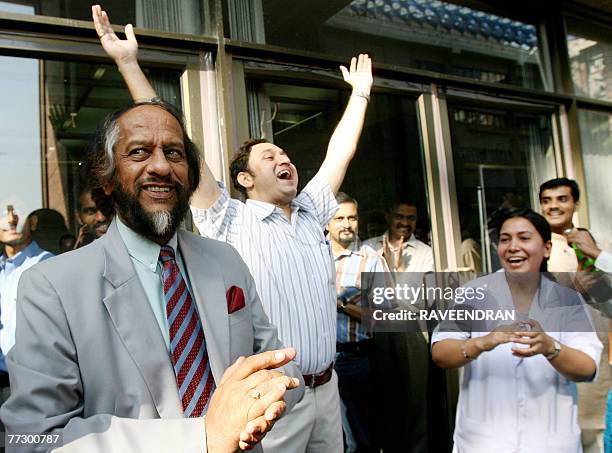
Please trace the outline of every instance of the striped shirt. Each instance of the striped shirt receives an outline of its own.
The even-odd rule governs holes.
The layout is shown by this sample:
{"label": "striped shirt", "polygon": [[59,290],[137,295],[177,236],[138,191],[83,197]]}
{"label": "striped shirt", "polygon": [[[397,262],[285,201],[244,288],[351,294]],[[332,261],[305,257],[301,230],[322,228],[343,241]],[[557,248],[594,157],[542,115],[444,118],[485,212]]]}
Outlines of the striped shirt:
{"label": "striped shirt", "polygon": [[[356,298],[360,306],[364,306],[364,298],[360,297],[362,285],[362,272],[385,272],[386,268],[378,254],[368,246],[362,246],[358,239],[348,248],[335,258],[336,270],[336,289],[338,298],[346,297],[349,303]],[[367,326],[343,313],[337,313],[337,339],[338,343],[357,342],[370,338]],[[373,285],[365,284],[365,288]]]}
{"label": "striped shirt", "polygon": [[227,242],[237,249],[252,273],[263,306],[272,323],[278,327],[279,337],[283,343],[296,349],[298,361],[304,374],[312,374],[321,372],[328,368],[335,357],[336,327],[335,278],[333,258],[329,244],[326,240],[323,230],[338,208],[333,192],[324,178],[315,176],[291,203],[291,220],[287,218],[281,209],[272,204],[249,199],[246,203],[231,198],[224,184],[218,183],[222,193],[209,209],[192,208],[194,222],[203,236]]}

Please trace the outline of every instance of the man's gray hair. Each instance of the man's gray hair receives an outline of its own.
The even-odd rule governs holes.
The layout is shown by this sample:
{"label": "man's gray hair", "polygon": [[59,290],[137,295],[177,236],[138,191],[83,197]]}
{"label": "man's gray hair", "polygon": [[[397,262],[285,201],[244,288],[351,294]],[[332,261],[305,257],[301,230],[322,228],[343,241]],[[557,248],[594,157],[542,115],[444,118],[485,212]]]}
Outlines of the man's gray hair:
{"label": "man's gray hair", "polygon": [[347,203],[352,203],[357,207],[358,207],[358,203],[356,199],[344,192],[338,192],[335,197],[338,204]]}
{"label": "man's gray hair", "polygon": [[197,148],[188,136],[182,115],[179,110],[159,99],[155,98],[152,100],[136,103],[108,115],[98,128],[94,137],[88,149],[85,168],[86,182],[91,189],[92,198],[99,210],[109,219],[114,213],[114,202],[112,196],[106,195],[105,189],[110,184],[114,182],[116,166],[114,149],[120,139],[121,131],[119,120],[124,114],[134,108],[145,105],[152,105],[160,108],[171,114],[178,122],[182,130],[188,167],[189,191],[192,192],[199,186],[200,176],[201,157]]}
{"label": "man's gray hair", "polygon": [[105,128],[105,133],[103,139],[103,147],[105,151],[105,156],[107,165],[105,170],[102,175],[108,178],[114,173],[115,169],[114,148],[119,139],[120,133],[120,127],[118,123],[119,118],[112,118],[107,128]]}

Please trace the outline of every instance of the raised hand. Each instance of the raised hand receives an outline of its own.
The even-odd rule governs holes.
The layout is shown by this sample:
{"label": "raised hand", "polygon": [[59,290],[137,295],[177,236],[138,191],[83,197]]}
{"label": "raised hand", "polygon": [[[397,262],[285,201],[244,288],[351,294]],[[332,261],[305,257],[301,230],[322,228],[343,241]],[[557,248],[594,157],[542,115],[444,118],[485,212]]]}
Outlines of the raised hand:
{"label": "raised hand", "polygon": [[295,357],[295,350],[290,348],[277,351],[269,351],[244,358],[240,358],[226,370],[211,399],[205,419],[207,438],[207,450],[211,453],[231,453],[239,448],[243,450],[253,448],[265,435],[285,410],[284,395],[287,389],[297,388],[299,380],[271,370],[287,363]]}
{"label": "raised hand", "polygon": [[394,254],[391,248],[388,238],[385,234],[383,237],[383,247],[382,252],[385,260],[390,271],[405,272],[405,267],[402,260],[402,253],[403,247],[405,240],[404,236],[400,236],[400,241],[398,247],[398,252]]}
{"label": "raised hand", "polygon": [[348,69],[344,66],[340,66],[343,77],[346,82],[352,86],[353,92],[358,93],[361,95],[369,96],[370,90],[373,82],[372,71],[372,63],[370,57],[366,54],[358,54],[360,56],[351,58],[350,68]]}
{"label": "raised hand", "polygon": [[9,208],[7,208],[8,212],[5,217],[0,218],[0,243],[8,243],[13,241],[21,237],[21,233],[17,233],[17,228],[19,221],[19,217],[17,213]]}
{"label": "raised hand", "polygon": [[118,65],[137,62],[138,50],[138,45],[132,25],[128,23],[125,27],[125,33],[127,39],[123,40],[117,37],[112,27],[107,13],[102,9],[100,5],[92,5],[92,16],[96,31],[103,47],[106,52],[115,62]]}

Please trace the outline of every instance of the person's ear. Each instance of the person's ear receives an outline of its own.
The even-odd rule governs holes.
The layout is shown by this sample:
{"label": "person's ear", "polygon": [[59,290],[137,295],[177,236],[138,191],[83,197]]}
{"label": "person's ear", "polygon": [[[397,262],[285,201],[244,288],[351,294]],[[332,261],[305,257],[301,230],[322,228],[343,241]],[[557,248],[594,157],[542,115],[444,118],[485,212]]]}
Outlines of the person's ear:
{"label": "person's ear", "polygon": [[550,258],[551,251],[552,247],[552,243],[551,241],[547,241],[545,244],[545,248],[544,255],[545,258]]}
{"label": "person's ear", "polygon": [[106,196],[110,196],[113,192],[113,185],[112,181],[107,181],[102,187],[103,191]]}
{"label": "person's ear", "polygon": [[31,232],[35,232],[37,228],[38,223],[38,219],[37,215],[31,215],[29,218],[29,228]]}
{"label": "person's ear", "polygon": [[79,210],[75,210],[74,212],[75,218],[77,222],[78,225],[81,226],[83,225],[83,223],[80,217]]}
{"label": "person's ear", "polygon": [[248,191],[248,190],[253,189],[252,188],[254,184],[254,179],[252,175],[248,172],[244,171],[246,172],[242,172],[238,173],[237,178],[237,182],[242,186]]}

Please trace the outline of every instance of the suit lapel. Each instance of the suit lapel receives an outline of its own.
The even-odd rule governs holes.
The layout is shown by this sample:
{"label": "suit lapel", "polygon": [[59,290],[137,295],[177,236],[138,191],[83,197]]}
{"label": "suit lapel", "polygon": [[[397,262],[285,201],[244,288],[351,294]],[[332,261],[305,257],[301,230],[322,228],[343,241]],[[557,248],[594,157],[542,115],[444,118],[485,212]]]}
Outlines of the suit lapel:
{"label": "suit lapel", "polygon": [[183,416],[182,405],[180,401],[173,368],[166,345],[141,283],[135,271],[130,257],[114,220],[106,235],[100,239],[104,243],[105,263],[104,277],[114,288],[107,293],[103,301],[120,338],[137,366],[148,388],[161,418],[175,418]]}
{"label": "suit lapel", "polygon": [[224,371],[229,365],[230,356],[229,333],[229,321],[227,311],[225,284],[223,277],[219,270],[220,263],[211,261],[201,240],[183,230],[179,230],[178,235],[179,247],[188,275],[193,297],[196,303],[202,324],[212,371],[216,382],[219,383]]}

